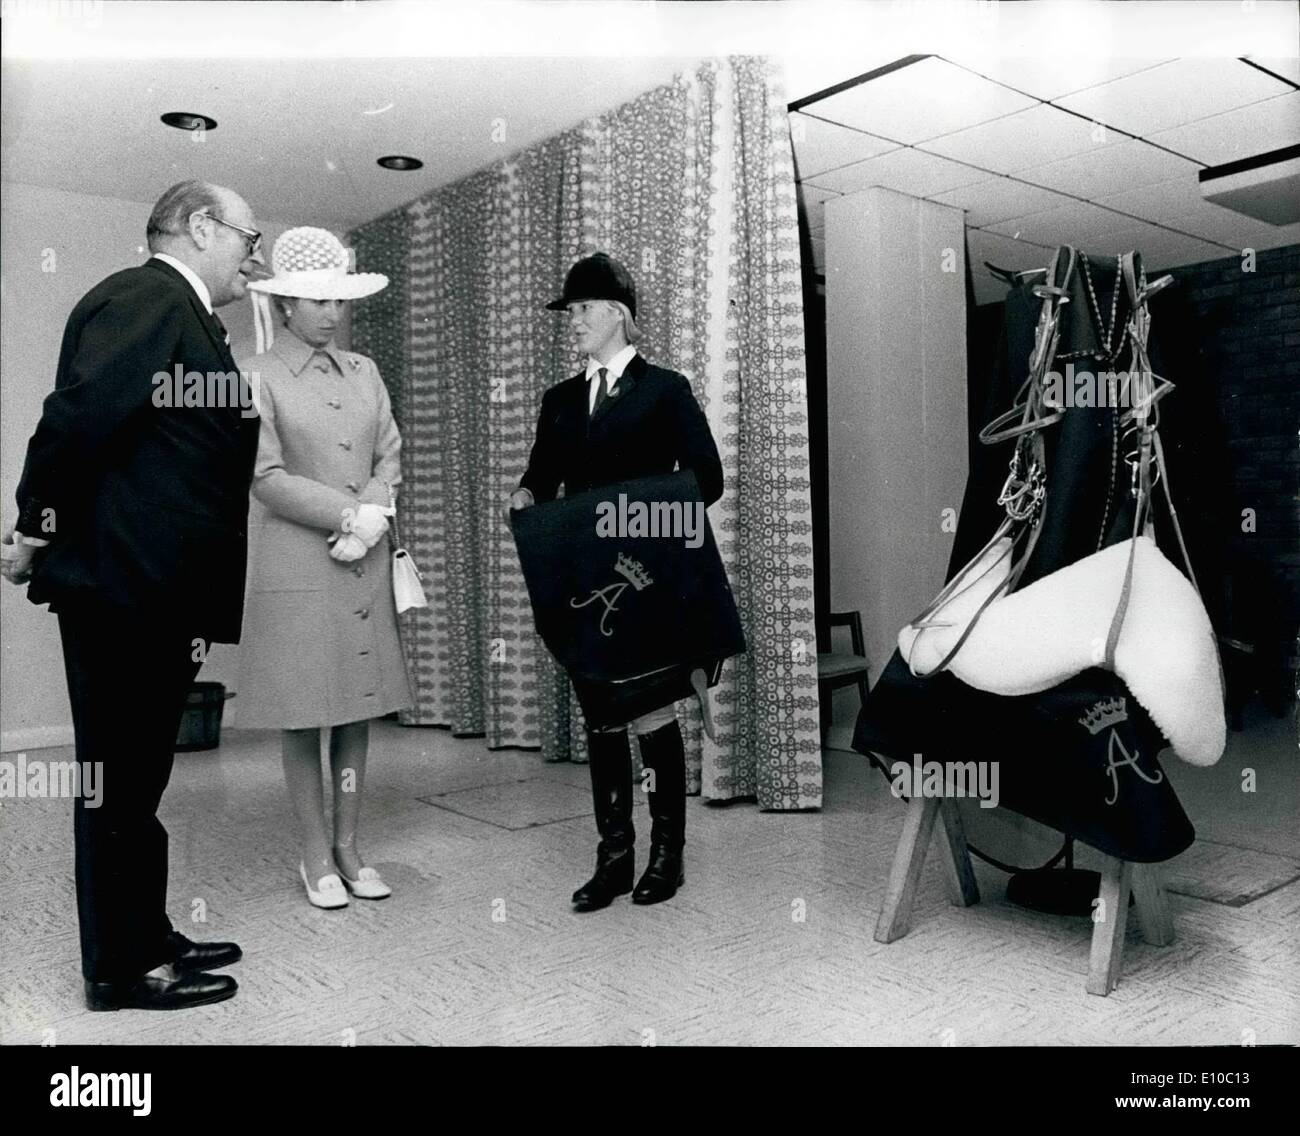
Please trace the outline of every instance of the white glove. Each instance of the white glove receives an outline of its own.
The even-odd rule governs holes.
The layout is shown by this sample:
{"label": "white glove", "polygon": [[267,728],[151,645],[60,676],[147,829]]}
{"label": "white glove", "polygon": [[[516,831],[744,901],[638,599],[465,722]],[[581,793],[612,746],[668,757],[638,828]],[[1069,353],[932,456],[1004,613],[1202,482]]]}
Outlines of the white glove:
{"label": "white glove", "polygon": [[368,550],[364,542],[357,536],[353,534],[346,534],[341,536],[334,542],[330,552],[330,557],[337,561],[345,563],[350,562],[364,558]]}
{"label": "white glove", "polygon": [[342,526],[342,531],[356,536],[362,541],[367,549],[374,546],[388,530],[388,517],[393,510],[374,504],[359,504],[351,513],[345,513]]}
{"label": "white glove", "polygon": [[30,578],[37,547],[26,542],[20,533],[10,529],[5,535],[0,548],[0,575],[16,585],[26,583]]}

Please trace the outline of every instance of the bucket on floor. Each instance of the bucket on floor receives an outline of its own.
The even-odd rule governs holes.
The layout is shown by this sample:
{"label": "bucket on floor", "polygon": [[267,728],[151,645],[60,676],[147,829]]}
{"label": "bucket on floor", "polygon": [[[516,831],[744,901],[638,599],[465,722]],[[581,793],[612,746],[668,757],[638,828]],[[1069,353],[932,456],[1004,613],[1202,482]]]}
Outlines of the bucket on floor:
{"label": "bucket on floor", "polygon": [[175,748],[176,752],[186,752],[212,749],[219,746],[221,721],[225,701],[236,695],[226,691],[223,683],[202,681],[194,683],[187,695],[185,708],[181,720]]}

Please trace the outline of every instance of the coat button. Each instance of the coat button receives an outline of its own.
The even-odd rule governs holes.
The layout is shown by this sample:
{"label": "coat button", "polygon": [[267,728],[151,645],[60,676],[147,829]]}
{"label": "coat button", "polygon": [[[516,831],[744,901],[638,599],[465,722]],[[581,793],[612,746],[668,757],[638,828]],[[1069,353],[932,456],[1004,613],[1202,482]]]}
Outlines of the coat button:
{"label": "coat button", "polygon": [[315,365],[315,369],[321,372],[327,372],[329,369],[329,363],[323,360],[318,360]]}
{"label": "coat button", "polygon": [[341,400],[336,397],[328,400],[326,404],[332,408],[337,409],[341,409]]}
{"label": "coat button", "polygon": [[353,572],[355,576],[360,577],[364,575],[364,566],[358,565],[353,568]]}
{"label": "coat button", "polygon": [[354,493],[359,492],[360,487],[358,483],[354,481],[351,481],[346,484],[345,488]]}
{"label": "coat button", "polygon": [[362,608],[359,613],[362,620],[368,620],[370,613],[368,608]]}
{"label": "coat button", "polygon": [[344,440],[340,440],[338,444],[344,449],[348,451],[352,450],[352,442],[349,438]]}

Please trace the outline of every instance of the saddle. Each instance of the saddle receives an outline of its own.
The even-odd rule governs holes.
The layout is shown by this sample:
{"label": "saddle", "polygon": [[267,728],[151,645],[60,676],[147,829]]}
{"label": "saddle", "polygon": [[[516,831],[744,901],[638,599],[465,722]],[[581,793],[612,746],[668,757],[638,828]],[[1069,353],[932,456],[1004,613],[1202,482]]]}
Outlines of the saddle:
{"label": "saddle", "polygon": [[[1016,439],[1009,472],[998,500],[1006,516],[990,541],[899,634],[899,646],[914,675],[923,678],[947,669],[978,690],[1015,695],[1046,690],[1094,665],[1118,673],[1183,760],[1209,766],[1220,758],[1226,743],[1221,671],[1213,629],[1200,598],[1172,498],[1158,430],[1159,402],[1174,386],[1152,370],[1147,348],[1151,322],[1147,301],[1173,280],[1167,276],[1147,285],[1137,252],[1118,257],[1109,328],[1104,326],[1088,257],[1065,245],[1054,256],[1041,284],[1030,285],[1042,302],[1028,373],[1015,405],[984,427],[979,439],[987,444]],[[1016,591],[1033,560],[1049,494],[1047,433],[1064,422],[1095,434],[1109,429],[1112,446],[1105,485],[1079,483],[1102,508],[1101,518],[1088,525],[1086,510],[1075,510],[1083,538],[1096,534],[1095,548],[1052,569]],[[1151,499],[1155,485],[1161,485],[1187,574],[1181,574],[1152,541]],[[1066,341],[1074,350],[1060,350],[1064,314],[1071,303],[1093,318],[1073,319]],[[1066,493],[1070,496],[1071,462],[1052,462]],[[1075,357],[1091,361],[1076,374],[1071,364],[1064,377],[1055,366]],[[1124,343],[1130,346],[1126,369],[1116,370]],[[1121,297],[1127,301],[1123,333],[1118,332]]]}
{"label": "saddle", "polygon": [[[1225,748],[1218,657],[1172,498],[1159,430],[1160,405],[1174,387],[1150,366],[1150,299],[1172,282],[1170,276],[1148,283],[1138,253],[1100,258],[1063,245],[1043,270],[1018,274],[1005,308],[1004,354],[994,381],[1003,401],[987,408],[977,450],[1003,455],[1005,477],[975,452],[946,588],[900,632],[898,647],[859,715],[853,746],[872,757],[998,760],[1002,805],[1122,859],[1141,863],[1165,860],[1189,846],[1195,834],[1157,758],[1167,739],[1188,762],[1212,765]],[[1060,378],[1086,371],[1091,385],[1088,399]]]}

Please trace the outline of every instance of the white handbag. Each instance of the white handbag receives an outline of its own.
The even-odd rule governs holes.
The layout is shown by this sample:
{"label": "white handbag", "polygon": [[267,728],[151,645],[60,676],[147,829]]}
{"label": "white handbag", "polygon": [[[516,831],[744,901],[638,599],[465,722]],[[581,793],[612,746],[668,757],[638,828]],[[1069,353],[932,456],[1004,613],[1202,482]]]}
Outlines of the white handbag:
{"label": "white handbag", "polygon": [[400,614],[411,608],[422,608],[427,606],[427,600],[421,583],[422,575],[407,551],[399,547],[393,552],[393,584],[397,612]]}
{"label": "white handbag", "polygon": [[428,603],[422,584],[422,574],[407,550],[401,545],[397,530],[395,498],[389,486],[390,504],[394,511],[390,521],[390,538],[393,544],[392,577],[396,609],[399,615],[410,609],[427,607]]}

